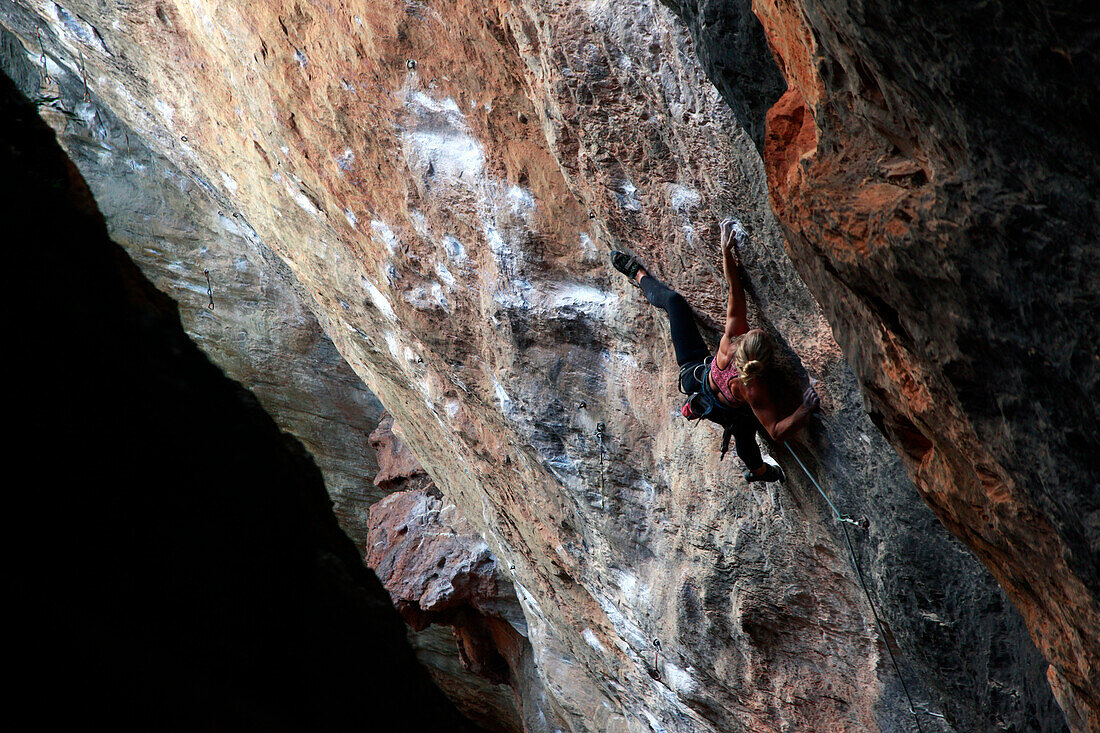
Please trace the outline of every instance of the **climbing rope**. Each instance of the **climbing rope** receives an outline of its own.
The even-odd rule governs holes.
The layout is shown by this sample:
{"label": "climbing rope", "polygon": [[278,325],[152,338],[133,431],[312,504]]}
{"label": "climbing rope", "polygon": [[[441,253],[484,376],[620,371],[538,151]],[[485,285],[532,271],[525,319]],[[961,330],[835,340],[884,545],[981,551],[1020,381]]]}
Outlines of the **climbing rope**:
{"label": "climbing rope", "polygon": [[802,469],[831,509],[837,521],[854,525],[866,529],[867,525],[866,520],[860,521],[854,519],[848,515],[842,515],[826,494],[805,465],[789,445],[784,441],[784,445],[798,463]]}
{"label": "climbing rope", "polygon": [[849,553],[860,583],[870,606],[878,631],[887,649],[891,662],[900,682],[908,702],[909,709],[919,733],[923,733],[917,710],[901,672],[899,665],[889,643],[884,627],[875,604],[865,580],[859,561],[854,549],[846,524],[851,524],[865,528],[864,524],[840,513],[802,461],[793,450],[788,443],[784,441],[784,445],[825,500],[839,523],[845,538]]}

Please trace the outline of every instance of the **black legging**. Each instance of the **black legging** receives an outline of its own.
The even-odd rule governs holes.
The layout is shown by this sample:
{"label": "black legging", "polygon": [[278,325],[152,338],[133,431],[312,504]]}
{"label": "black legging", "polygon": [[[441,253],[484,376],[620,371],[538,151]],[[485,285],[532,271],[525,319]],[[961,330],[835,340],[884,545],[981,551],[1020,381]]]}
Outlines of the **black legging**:
{"label": "black legging", "polygon": [[[707,370],[701,367],[710,352],[697,326],[692,309],[682,296],[650,275],[644,275],[639,283],[648,301],[653,305],[665,311],[669,319],[672,340],[677,363],[681,370],[681,389],[689,394],[703,390]],[[764,462],[755,438],[762,426],[748,405],[727,409],[732,416],[729,424],[732,426],[736,452],[749,470],[754,471],[760,468]]]}
{"label": "black legging", "polygon": [[692,309],[682,296],[647,273],[640,281],[640,285],[648,301],[653,305],[664,310],[668,314],[671,330],[671,336],[678,365],[682,367],[690,362],[701,361],[709,356],[710,352],[697,326]]}

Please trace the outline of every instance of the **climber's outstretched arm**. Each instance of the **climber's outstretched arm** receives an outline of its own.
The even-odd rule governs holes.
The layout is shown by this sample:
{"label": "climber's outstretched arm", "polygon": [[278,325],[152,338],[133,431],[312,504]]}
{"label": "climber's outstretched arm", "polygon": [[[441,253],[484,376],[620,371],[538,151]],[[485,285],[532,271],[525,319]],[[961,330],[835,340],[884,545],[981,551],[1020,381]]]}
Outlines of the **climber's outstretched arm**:
{"label": "climber's outstretched arm", "polygon": [[721,245],[723,257],[723,269],[729,288],[726,323],[722,341],[727,342],[749,331],[745,294],[739,272],[739,255],[737,251],[737,244],[747,239],[747,234],[739,222],[732,219],[726,219],[721,224]]}
{"label": "climber's outstretched arm", "polygon": [[814,411],[820,408],[820,400],[813,387],[807,388],[801,405],[791,414],[780,421],[773,402],[768,394],[765,386],[755,384],[748,391],[748,401],[758,420],[775,442],[783,442],[797,435]]}

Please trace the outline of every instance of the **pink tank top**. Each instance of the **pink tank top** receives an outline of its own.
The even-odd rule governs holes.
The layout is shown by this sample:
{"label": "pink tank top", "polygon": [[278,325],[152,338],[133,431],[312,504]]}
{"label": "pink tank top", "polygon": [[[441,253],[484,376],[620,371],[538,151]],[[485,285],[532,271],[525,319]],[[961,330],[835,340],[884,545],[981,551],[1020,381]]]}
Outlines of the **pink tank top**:
{"label": "pink tank top", "polygon": [[731,386],[732,381],[741,377],[736,367],[735,359],[731,358],[726,368],[722,369],[718,368],[715,360],[712,359],[709,372],[710,376],[722,396],[731,404],[738,404],[744,401]]}

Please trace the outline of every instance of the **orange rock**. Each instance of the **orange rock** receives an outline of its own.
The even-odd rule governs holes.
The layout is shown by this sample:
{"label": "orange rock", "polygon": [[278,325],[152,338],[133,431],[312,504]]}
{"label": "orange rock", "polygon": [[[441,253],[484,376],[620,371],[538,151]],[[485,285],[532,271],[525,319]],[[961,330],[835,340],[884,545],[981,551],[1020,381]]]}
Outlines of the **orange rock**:
{"label": "orange rock", "polygon": [[[1045,215],[1048,204],[1070,211],[1091,206],[1076,181],[1096,179],[1096,169],[1078,161],[1097,159],[1095,134],[1082,157],[1067,151],[1086,135],[1071,110],[1047,109],[1056,84],[1072,99],[1080,82],[1049,73],[1047,47],[1027,15],[999,6],[997,30],[949,17],[927,18],[872,3],[857,11],[875,23],[857,22],[845,3],[815,3],[811,14],[800,1],[752,3],[791,88],[769,113],[765,161],[773,206],[787,234],[794,262],[823,305],[837,334],[891,440],[906,459],[918,489],[947,527],[967,543],[1006,589],[1051,665],[1048,677],[1075,731],[1100,728],[1100,587],[1095,568],[1096,527],[1082,517],[1094,508],[1097,479],[1095,414],[1064,395],[1086,392],[1094,376],[1027,370],[1029,339],[1059,351],[1066,363],[1089,363],[1093,327],[1078,327],[1079,303],[1097,297],[1096,258],[1079,249],[1057,265],[1047,253],[1072,241],[1094,241],[1097,226]],[[1016,122],[1040,108],[1035,126],[1062,143],[1038,151]],[[1014,94],[1014,120],[981,104]],[[925,35],[952,39],[950,54],[913,39]],[[1071,290],[1053,311],[1046,301],[1064,285]],[[954,96],[927,92],[936,82],[953,86]],[[1002,53],[1015,59],[1010,74],[995,57]],[[1073,432],[1078,448],[1061,439],[1060,430]],[[814,118],[820,121],[813,137],[802,129]],[[1052,317],[1064,335],[1051,341]],[[1002,405],[1022,403],[1008,418]]]}

